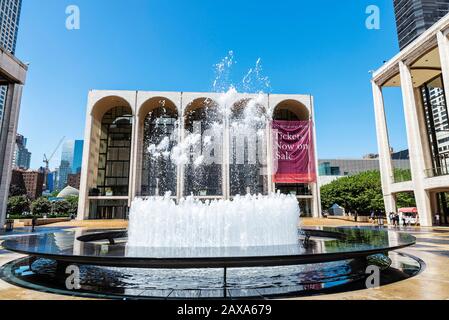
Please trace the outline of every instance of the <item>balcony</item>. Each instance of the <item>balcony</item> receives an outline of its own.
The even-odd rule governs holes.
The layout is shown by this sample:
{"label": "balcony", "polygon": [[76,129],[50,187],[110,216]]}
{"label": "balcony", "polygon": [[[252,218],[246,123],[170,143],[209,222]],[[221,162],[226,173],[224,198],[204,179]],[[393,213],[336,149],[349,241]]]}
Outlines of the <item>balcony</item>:
{"label": "balcony", "polygon": [[436,177],[449,175],[449,168],[446,164],[446,166],[431,168],[432,169],[427,169],[425,170],[425,174],[427,178],[431,178]]}

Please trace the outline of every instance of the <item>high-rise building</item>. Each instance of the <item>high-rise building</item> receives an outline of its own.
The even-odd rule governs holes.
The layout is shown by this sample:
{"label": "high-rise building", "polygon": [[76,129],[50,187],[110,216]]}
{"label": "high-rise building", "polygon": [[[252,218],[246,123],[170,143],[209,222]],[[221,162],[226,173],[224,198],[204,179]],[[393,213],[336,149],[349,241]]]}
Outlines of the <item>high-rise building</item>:
{"label": "high-rise building", "polygon": [[26,170],[30,168],[31,152],[30,153],[26,147],[27,141],[27,139],[23,135],[17,134],[16,136],[16,140],[14,152],[13,157],[13,168],[16,169],[24,169]]}
{"label": "high-rise building", "polygon": [[[398,33],[398,37],[401,50],[417,38],[429,28],[449,12],[449,0],[394,0],[395,11]],[[435,154],[446,154],[449,150],[449,132],[448,115],[443,88],[440,79],[434,79],[421,88],[426,106],[426,116],[433,119],[428,124],[429,130],[434,131],[434,135],[432,138],[432,143]]]}
{"label": "high-rise building", "polygon": [[74,152],[73,156],[72,173],[75,174],[82,172],[81,171],[82,161],[83,153],[83,149],[84,141],[82,140],[75,140],[74,145]]}
{"label": "high-rise building", "polygon": [[[0,0],[0,46],[5,50],[12,54],[16,54],[15,53],[20,15],[21,10],[22,0]],[[6,87],[2,86],[0,89],[0,122],[2,121],[4,110],[4,104],[6,96]],[[1,131],[1,125],[0,128]]]}
{"label": "high-rise building", "polygon": [[394,5],[396,20],[398,34],[399,44],[401,50],[409,44],[425,31],[449,12],[449,0],[394,0]]}
{"label": "high-rise building", "polygon": [[81,171],[82,154],[83,146],[83,140],[69,140],[64,143],[62,147],[61,160],[59,168],[58,190],[62,190],[67,186],[68,180],[68,175],[73,173],[77,173]]}

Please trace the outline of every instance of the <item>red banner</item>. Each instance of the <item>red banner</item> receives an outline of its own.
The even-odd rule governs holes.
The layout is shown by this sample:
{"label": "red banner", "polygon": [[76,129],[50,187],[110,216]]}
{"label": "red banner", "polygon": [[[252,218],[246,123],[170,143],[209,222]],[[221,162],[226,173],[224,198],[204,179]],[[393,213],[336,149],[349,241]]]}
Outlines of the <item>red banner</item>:
{"label": "red banner", "polygon": [[273,182],[278,183],[294,184],[297,183],[309,183],[317,181],[315,160],[315,156],[313,140],[313,121],[281,121],[277,120],[272,122],[273,136],[273,175],[274,173]]}

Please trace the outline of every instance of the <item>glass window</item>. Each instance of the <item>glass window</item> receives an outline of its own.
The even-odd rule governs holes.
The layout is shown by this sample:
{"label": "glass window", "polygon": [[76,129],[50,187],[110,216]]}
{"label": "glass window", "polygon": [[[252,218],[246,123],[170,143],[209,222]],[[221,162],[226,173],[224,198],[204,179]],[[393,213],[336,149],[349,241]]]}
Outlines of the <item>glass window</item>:
{"label": "glass window", "polygon": [[97,181],[97,187],[101,196],[127,196],[129,189],[129,165],[131,150],[132,128],[132,113],[130,108],[126,107],[115,107],[105,114],[102,119],[101,134],[99,150],[99,157]]}
{"label": "glass window", "polygon": [[178,116],[177,111],[173,108],[159,107],[148,114],[144,122],[144,132],[141,180],[141,196],[163,196],[166,192],[170,192],[172,196],[177,196],[177,166],[171,156],[172,149],[177,144],[177,124]]}

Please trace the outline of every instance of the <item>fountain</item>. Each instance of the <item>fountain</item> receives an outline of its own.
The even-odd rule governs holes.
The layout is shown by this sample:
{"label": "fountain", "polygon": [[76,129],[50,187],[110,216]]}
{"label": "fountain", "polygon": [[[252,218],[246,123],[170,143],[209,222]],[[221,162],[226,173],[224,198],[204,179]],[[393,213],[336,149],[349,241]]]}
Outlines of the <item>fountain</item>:
{"label": "fountain", "polygon": [[[162,110],[145,120],[145,131],[159,134],[149,136],[145,143],[144,168],[147,173],[145,194],[135,199],[131,205],[128,230],[84,230],[53,232],[8,239],[2,244],[5,249],[28,255],[2,267],[2,278],[9,282],[36,289],[72,295],[118,298],[201,298],[254,297],[259,298],[324,293],[328,290],[355,290],[363,288],[367,265],[373,263],[382,264],[386,282],[400,280],[418,274],[422,263],[402,254],[386,253],[415,244],[415,238],[407,234],[371,228],[327,228],[299,229],[299,208],[296,196],[270,192],[266,158],[269,116],[273,111],[264,109],[260,92],[269,88],[268,78],[263,76],[260,61],[247,73],[242,82],[243,90],[257,93],[235,105],[236,88],[229,84],[229,69],[235,61],[231,53],[216,66],[217,76],[213,85],[215,91],[222,93],[216,105],[206,105],[204,121],[187,123],[180,143],[176,144],[180,123],[174,117],[175,111]],[[74,265],[80,268],[81,290],[73,291],[65,287],[67,268]],[[176,167],[184,167],[186,182],[183,194],[175,194],[177,180]],[[230,168],[228,176],[220,170],[223,163]],[[228,145],[229,154],[218,152],[223,145]],[[223,181],[229,182],[229,190],[223,191]],[[195,120],[197,115],[187,114],[186,118]]]}

